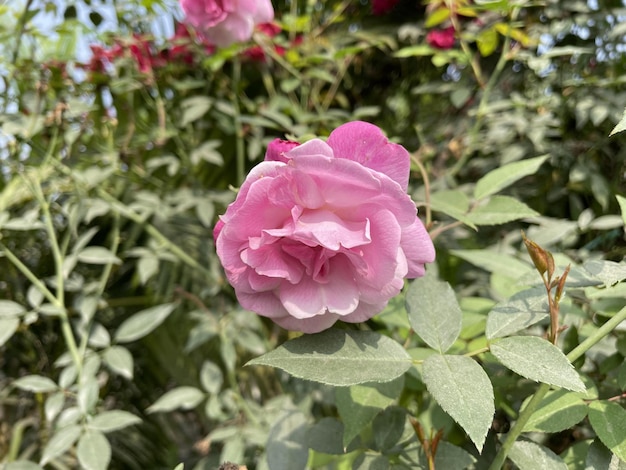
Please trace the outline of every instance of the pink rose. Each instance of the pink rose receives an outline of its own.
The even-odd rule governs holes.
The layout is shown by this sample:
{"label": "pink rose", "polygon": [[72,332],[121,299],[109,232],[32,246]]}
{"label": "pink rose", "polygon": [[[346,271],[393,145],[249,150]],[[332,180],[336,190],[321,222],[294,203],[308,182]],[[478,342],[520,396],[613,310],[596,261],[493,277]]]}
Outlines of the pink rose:
{"label": "pink rose", "polygon": [[216,45],[222,47],[238,42],[243,42],[250,39],[256,25],[270,22],[275,18],[271,0],[180,0],[180,4],[187,17],[187,21],[204,35],[207,40]]}
{"label": "pink rose", "polygon": [[424,263],[434,262],[435,252],[431,239],[417,215],[415,205],[407,194],[410,162],[407,150],[389,141],[375,125],[358,121],[342,125],[332,132],[326,142],[316,139],[300,144],[277,140],[270,143],[265,160],[252,170],[241,187],[236,199],[228,208],[214,229],[217,252],[241,305],[271,319],[286,329],[315,333],[330,327],[338,320],[349,322],[363,322],[380,312],[392,298],[402,290],[404,277],[413,278],[424,275]]}

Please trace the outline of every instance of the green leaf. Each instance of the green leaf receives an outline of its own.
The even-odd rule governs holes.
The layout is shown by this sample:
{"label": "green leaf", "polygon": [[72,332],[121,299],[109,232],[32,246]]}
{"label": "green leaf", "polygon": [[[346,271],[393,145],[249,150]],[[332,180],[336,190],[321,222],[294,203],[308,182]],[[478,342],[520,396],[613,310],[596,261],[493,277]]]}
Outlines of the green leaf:
{"label": "green leaf", "polygon": [[342,445],[342,438],[344,434],[344,426],[339,420],[330,417],[326,417],[321,419],[310,428],[307,434],[306,442],[309,448],[321,453],[332,455],[340,455],[344,453],[344,448]]}
{"label": "green leaf", "polygon": [[626,263],[622,262],[618,263],[607,260],[589,260],[583,264],[583,268],[595,278],[596,278],[603,282],[607,287],[617,283],[626,279]]}
{"label": "green leaf", "polygon": [[623,220],[625,225],[626,225],[626,197],[621,196],[616,194],[616,198],[618,202],[620,209],[622,220]]}
{"label": "green leaf", "polygon": [[386,382],[399,377],[411,367],[411,359],[407,352],[396,342],[388,337],[372,331],[361,331],[330,329],[321,333],[305,335],[286,342],[274,350],[248,362],[246,365],[264,365],[279,368],[296,377],[337,386],[346,386],[370,382]]}
{"label": "green leaf", "polygon": [[508,336],[526,328],[548,317],[549,307],[545,287],[536,287],[519,292],[508,299],[497,304],[488,314],[485,334],[488,339]]}
{"label": "green leaf", "polygon": [[335,389],[335,400],[338,412],[344,425],[343,442],[343,447],[347,447],[350,443],[373,419],[381,410],[394,403],[402,391],[404,384],[404,378],[400,377],[390,382],[355,385],[350,387],[339,387]]}
{"label": "green leaf", "polygon": [[561,350],[546,340],[535,336],[515,336],[494,340],[490,345],[490,351],[501,363],[511,370],[526,378],[540,382],[564,388],[572,391],[585,392],[586,389],[578,374]]}
{"label": "green leaf", "polygon": [[440,24],[447,20],[451,15],[450,9],[443,7],[437,9],[428,15],[424,24],[425,28],[431,28]]}
{"label": "green leaf", "polygon": [[[537,409],[531,416],[524,428],[523,432],[541,432],[554,433],[569,429],[581,421],[586,417],[588,408],[583,398],[582,394],[561,389],[549,391],[539,404]],[[525,404],[521,407],[524,408]]]}
{"label": "green leaf", "polygon": [[52,422],[56,418],[63,408],[65,404],[65,391],[59,391],[48,396],[45,402],[44,407],[45,416],[47,421]]}
{"label": "green leaf", "polygon": [[625,130],[626,130],[626,109],[625,109],[622,117],[615,127],[613,129],[609,135],[610,136],[612,136]]}
{"label": "green leaf", "polygon": [[617,403],[604,400],[593,401],[589,405],[589,420],[598,437],[607,448],[623,461],[626,462],[626,410]]}
{"label": "green leaf", "polygon": [[575,470],[591,470],[591,468],[595,469],[595,467],[590,468],[585,465],[585,461],[592,441],[588,439],[586,440],[579,441],[574,444],[569,446],[566,450],[559,454],[559,456],[568,467],[568,469]]}
{"label": "green leaf", "polygon": [[132,355],[125,347],[119,346],[111,346],[102,353],[102,358],[104,362],[111,371],[128,379],[132,379],[134,371],[134,361]]}
{"label": "green leaf", "polygon": [[267,461],[271,470],[302,470],[306,469],[309,453],[308,446],[306,440],[309,428],[306,417],[301,411],[295,410],[289,410],[280,415],[279,419],[274,423],[270,431],[266,448]]}
{"label": "green leaf", "polygon": [[498,46],[499,42],[499,37],[497,33],[494,28],[489,28],[484,30],[479,33],[476,39],[476,43],[481,56],[486,57],[490,55],[495,51]]}
{"label": "green leaf", "polygon": [[89,264],[97,264],[101,265],[110,264],[114,264],[118,265],[123,262],[116,256],[111,251],[104,247],[98,246],[91,246],[85,248],[77,254],[77,259],[81,262]]}
{"label": "green leaf", "polygon": [[138,424],[142,422],[142,419],[133,414],[122,410],[111,410],[102,412],[95,416],[88,424],[88,428],[105,433],[110,432],[125,428],[132,425]]}
{"label": "green leaf", "polygon": [[434,50],[429,46],[425,44],[419,44],[421,45],[410,46],[402,48],[395,52],[393,55],[396,58],[403,58],[425,56],[429,56],[433,54]]}
{"label": "green leaf", "polygon": [[470,201],[466,194],[458,190],[446,190],[434,192],[431,196],[431,209],[437,212],[441,212],[450,216],[458,220],[475,229],[476,227],[467,216],[470,206]]}
{"label": "green leaf", "polygon": [[424,342],[434,349],[443,354],[449,349],[459,336],[462,325],[462,312],[455,295],[449,283],[438,280],[434,274],[428,272],[427,275],[411,282],[405,295],[406,305],[411,326]]}
{"label": "green leaf", "polygon": [[207,360],[203,364],[200,373],[200,381],[202,386],[208,393],[215,394],[219,393],[223,383],[223,375],[221,369],[217,365],[212,362]]}
{"label": "green leaf", "polygon": [[5,470],[45,470],[41,466],[33,462],[29,461],[21,460],[11,462],[7,463],[3,468]]}
{"label": "green leaf", "polygon": [[374,435],[374,448],[380,452],[384,452],[390,450],[398,443],[402,436],[404,431],[407,418],[407,411],[403,408],[396,406],[392,406],[384,410],[375,417],[373,423],[372,427]]}
{"label": "green leaf", "polygon": [[523,218],[528,217],[534,217],[540,214],[523,203],[514,198],[507,196],[493,196],[486,203],[479,206],[467,215],[467,219],[477,226],[486,225],[498,225]]}
{"label": "green leaf", "polygon": [[0,318],[0,347],[4,345],[13,335],[17,330],[20,324],[20,319],[16,317],[10,317],[8,318]]}
{"label": "green leaf", "polygon": [[159,326],[172,312],[176,308],[176,303],[169,303],[160,305],[143,310],[135,314],[123,322],[116,331],[115,336],[115,341],[119,343],[125,343],[134,341],[147,335]]}
{"label": "green leaf", "polygon": [[20,304],[16,302],[9,300],[0,300],[0,318],[5,317],[14,317],[19,316],[26,312],[26,308]]}
{"label": "green leaf", "polygon": [[435,458],[435,469],[453,469],[458,470],[465,469],[471,466],[476,460],[471,454],[462,448],[445,441],[440,441],[437,447],[437,452]]}
{"label": "green leaf", "polygon": [[474,192],[474,199],[481,199],[497,193],[522,178],[535,173],[539,168],[547,159],[550,155],[546,155],[508,164],[493,170],[478,180]]}
{"label": "green leaf", "polygon": [[43,376],[35,375],[28,375],[18,379],[13,382],[13,386],[23,390],[35,393],[41,393],[52,392],[58,390],[58,386],[55,382],[48,378]]}
{"label": "green leaf", "polygon": [[391,469],[389,459],[387,456],[378,454],[363,453],[357,457],[352,466],[352,470],[387,470]]}
{"label": "green leaf", "polygon": [[146,410],[148,413],[163,412],[168,412],[177,409],[181,409],[186,410],[194,408],[207,397],[204,392],[194,387],[188,386],[182,386],[173,389],[167,392],[162,396]]}
{"label": "green leaf", "polygon": [[452,254],[461,258],[489,272],[494,273],[501,274],[512,279],[517,279],[528,272],[533,270],[530,264],[526,263],[511,255],[497,252],[493,250],[483,249],[479,250],[451,250]]}
{"label": "green leaf", "polygon": [[202,117],[212,106],[213,100],[204,96],[194,96],[183,100],[180,104],[180,108],[182,112],[182,116],[180,124],[181,128],[186,126],[190,123],[195,121]]}
{"label": "green leaf", "polygon": [[40,461],[40,465],[45,465],[52,460],[68,451],[78,439],[82,432],[81,426],[77,425],[69,425],[56,431],[50,439],[43,451],[42,456]]}
{"label": "green leaf", "polygon": [[620,459],[608,449],[606,447],[602,442],[597,439],[590,444],[586,455],[585,466],[585,470],[626,470],[626,462]]}
{"label": "green leaf", "polygon": [[99,397],[99,384],[95,376],[96,375],[86,375],[81,377],[79,384],[79,389],[77,397],[77,403],[81,412],[85,415],[92,413]]}
{"label": "green leaf", "polygon": [[567,470],[567,466],[562,459],[549,449],[529,441],[518,441],[515,442],[508,455],[511,460],[519,467],[519,470]]}
{"label": "green leaf", "polygon": [[210,140],[203,143],[191,151],[190,158],[193,164],[198,165],[202,161],[218,166],[222,166],[224,163],[223,157],[217,149],[221,143],[220,141]]}
{"label": "green leaf", "polygon": [[429,392],[445,412],[449,414],[467,433],[479,451],[481,451],[488,431],[490,429],[495,411],[493,388],[486,373],[475,361],[468,357],[462,356],[432,355],[423,362],[423,379]]}
{"label": "green leaf", "polygon": [[107,470],[111,459],[111,447],[109,442],[102,432],[93,430],[87,430],[79,439],[77,447],[77,457],[83,469],[88,470]]}

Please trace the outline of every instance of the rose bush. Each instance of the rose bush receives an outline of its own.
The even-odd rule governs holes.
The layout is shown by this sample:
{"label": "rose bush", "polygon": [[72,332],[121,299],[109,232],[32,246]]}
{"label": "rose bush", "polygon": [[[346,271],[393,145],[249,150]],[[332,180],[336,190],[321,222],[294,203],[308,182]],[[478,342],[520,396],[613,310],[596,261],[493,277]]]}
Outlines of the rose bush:
{"label": "rose bush", "polygon": [[271,22],[274,17],[274,11],[270,0],[180,0],[180,4],[186,16],[187,21],[203,35],[210,43],[223,47],[238,42],[243,42],[250,39],[255,27],[260,24]]}
{"label": "rose bush", "polygon": [[276,140],[269,145],[265,159],[250,172],[233,203],[229,206],[214,229],[217,253],[242,306],[269,318],[284,328],[311,333],[322,331],[340,319],[347,322],[362,322],[380,312],[391,298],[401,291],[404,277],[413,278],[424,275],[424,264],[434,261],[435,251],[428,233],[416,214],[416,206],[407,194],[410,160],[408,152],[402,146],[389,142],[377,126],[359,121],[341,125],[332,132],[326,142],[316,139],[301,144]]}

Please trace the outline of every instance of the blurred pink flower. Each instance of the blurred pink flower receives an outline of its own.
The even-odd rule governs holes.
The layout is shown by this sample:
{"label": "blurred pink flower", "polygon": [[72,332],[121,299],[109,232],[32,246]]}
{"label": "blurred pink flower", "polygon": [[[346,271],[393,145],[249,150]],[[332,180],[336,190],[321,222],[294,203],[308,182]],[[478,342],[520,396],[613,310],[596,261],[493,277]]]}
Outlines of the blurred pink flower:
{"label": "blurred pink flower", "polygon": [[269,318],[286,329],[315,333],[330,327],[338,320],[362,323],[380,312],[392,298],[402,290],[404,278],[415,278],[424,275],[424,264],[435,260],[433,243],[418,217],[415,205],[407,194],[410,160],[406,148],[388,141],[379,128],[371,124],[357,121],[345,124],[334,130],[326,142],[316,139],[301,144],[276,139],[269,145],[265,160],[250,172],[233,203],[229,206],[214,229],[217,253],[242,306]]}
{"label": "blurred pink flower", "polygon": [[455,32],[454,27],[450,26],[444,29],[431,30],[427,35],[426,40],[429,45],[435,48],[442,49],[449,49],[453,47],[455,43]]}
{"label": "blurred pink flower", "polygon": [[387,13],[392,10],[399,1],[400,0],[372,0],[372,10],[373,14],[378,15],[382,15]]}
{"label": "blurred pink flower", "polygon": [[274,15],[271,0],[180,0],[180,5],[185,13],[187,22],[196,28],[210,43],[223,47],[238,42],[244,42],[250,39],[256,25],[272,22]]}
{"label": "blurred pink flower", "polygon": [[[244,56],[255,61],[261,62],[266,60],[266,54],[262,47],[258,45],[253,45],[242,52]],[[257,26],[256,31],[271,38],[273,38],[279,34],[282,30],[276,23],[264,23]],[[274,50],[279,56],[283,56],[285,53],[285,49],[278,45],[273,44],[272,46]]]}
{"label": "blurred pink flower", "polygon": [[372,0],[372,12],[376,15],[383,15],[391,11],[397,5],[400,0]]}

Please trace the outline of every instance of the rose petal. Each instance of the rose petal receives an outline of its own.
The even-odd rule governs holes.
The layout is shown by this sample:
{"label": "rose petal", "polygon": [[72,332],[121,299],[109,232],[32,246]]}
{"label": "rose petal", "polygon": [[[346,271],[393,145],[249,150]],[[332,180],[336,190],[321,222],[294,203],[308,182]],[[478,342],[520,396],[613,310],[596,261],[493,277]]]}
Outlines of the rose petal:
{"label": "rose petal", "polygon": [[[259,292],[249,293],[236,290],[237,299],[242,307],[248,310],[252,311],[269,318],[277,322],[279,318],[289,316],[289,314],[276,295],[275,291],[267,292]],[[298,328],[293,329],[298,330]]]}
{"label": "rose petal", "polygon": [[305,270],[302,265],[295,259],[289,256],[285,256],[283,251],[278,243],[269,245],[265,245],[256,250],[249,248],[242,251],[241,256],[242,261],[253,269],[258,275],[265,276],[272,278],[279,278],[284,279],[292,283],[299,283]]}
{"label": "rose petal", "polygon": [[421,221],[417,217],[415,221],[411,226],[403,228],[401,247],[407,259],[408,269],[407,278],[412,279],[418,277],[423,276],[425,272],[424,263],[432,263],[435,259],[435,250],[431,238]]}
{"label": "rose petal", "polygon": [[403,286],[403,279],[406,272],[406,262],[400,257],[401,265],[398,271],[399,262],[398,249],[401,238],[401,229],[398,223],[390,211],[382,211],[372,216],[371,225],[371,235],[375,243],[361,247],[357,250],[353,250],[353,256],[358,253],[367,266],[366,270],[355,268],[356,279],[361,293],[361,299],[370,304],[378,304],[397,294]]}
{"label": "rose petal", "polygon": [[300,283],[293,285],[285,283],[281,285],[279,297],[286,310],[293,316],[297,318],[309,318],[324,314],[328,311],[341,315],[345,315],[353,311],[357,307],[359,292],[355,282],[351,275],[348,261],[339,257],[330,261],[330,265],[327,283],[319,283],[305,276]]}
{"label": "rose petal", "polygon": [[306,211],[298,218],[293,235],[293,239],[309,244],[320,245],[331,250],[337,251],[342,247],[347,248],[351,248],[371,243],[369,225],[369,221],[352,222],[344,220],[340,218],[332,212],[327,210],[314,210],[312,211]]}
{"label": "rose petal", "polygon": [[289,151],[300,144],[297,142],[279,139],[275,139],[269,143],[265,156],[265,161],[279,161],[287,163],[289,159],[284,155]]}
{"label": "rose petal", "polygon": [[357,323],[364,322],[370,319],[380,312],[384,310],[388,303],[386,299],[385,301],[375,304],[371,304],[361,301],[356,309],[351,313],[345,316],[340,317],[342,321],[350,323]]}
{"label": "rose petal", "polygon": [[407,150],[400,145],[389,142],[378,127],[362,121],[355,121],[343,125],[335,129],[330,135],[327,142],[332,149],[336,158],[344,158],[358,162],[367,167],[385,174],[398,183],[405,192],[407,188],[410,169],[410,156]]}
{"label": "rose petal", "polygon": [[329,328],[340,318],[337,315],[330,313],[325,314],[325,315],[302,319],[299,319],[288,315],[283,317],[276,318],[272,318],[273,321],[280,326],[288,330],[300,331],[307,334],[311,334],[320,332]]}
{"label": "rose petal", "polygon": [[299,156],[313,157],[317,156],[321,156],[333,158],[334,157],[333,150],[327,143],[319,139],[312,139],[298,146],[294,147],[285,154],[288,159],[292,159]]}

